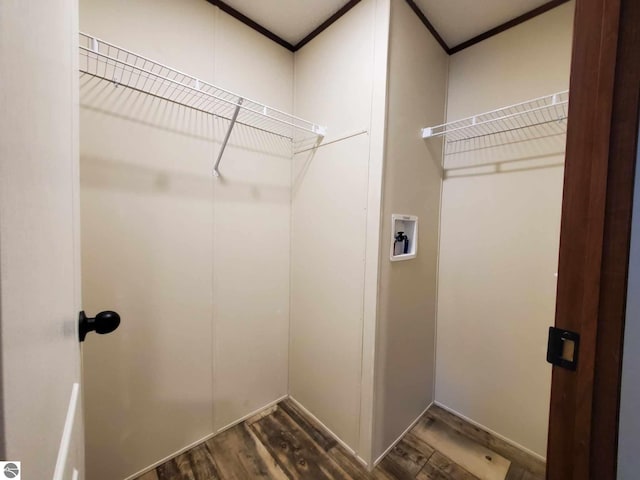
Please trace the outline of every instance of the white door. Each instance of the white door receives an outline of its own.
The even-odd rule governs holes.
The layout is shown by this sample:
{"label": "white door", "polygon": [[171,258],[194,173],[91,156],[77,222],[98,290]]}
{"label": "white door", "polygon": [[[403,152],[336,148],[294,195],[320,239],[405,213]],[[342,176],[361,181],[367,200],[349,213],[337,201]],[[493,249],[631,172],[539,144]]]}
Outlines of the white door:
{"label": "white door", "polygon": [[2,460],[21,462],[21,474],[16,469],[0,470],[0,478],[36,480],[83,478],[82,411],[80,393],[80,352],[77,329],[80,294],[78,224],[78,206],[77,47],[77,2],[73,0],[50,0],[44,1],[0,0],[0,296],[3,445]]}

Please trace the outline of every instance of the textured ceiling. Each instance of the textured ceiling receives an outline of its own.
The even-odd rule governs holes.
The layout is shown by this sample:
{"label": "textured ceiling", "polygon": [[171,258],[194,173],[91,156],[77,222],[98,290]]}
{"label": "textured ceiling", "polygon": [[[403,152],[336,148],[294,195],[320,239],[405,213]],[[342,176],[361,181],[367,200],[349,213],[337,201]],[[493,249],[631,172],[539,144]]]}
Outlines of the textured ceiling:
{"label": "textured ceiling", "polygon": [[[480,34],[545,4],[549,0],[413,0],[422,11],[449,47],[453,47]],[[294,46],[349,2],[345,0],[223,0],[226,4],[291,44]]]}

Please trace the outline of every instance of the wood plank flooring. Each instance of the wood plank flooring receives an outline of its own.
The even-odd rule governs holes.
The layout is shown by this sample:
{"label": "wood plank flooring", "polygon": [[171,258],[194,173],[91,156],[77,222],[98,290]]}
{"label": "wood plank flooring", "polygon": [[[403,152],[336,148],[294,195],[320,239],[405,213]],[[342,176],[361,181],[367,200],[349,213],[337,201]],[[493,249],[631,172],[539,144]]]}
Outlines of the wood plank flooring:
{"label": "wood plank flooring", "polygon": [[252,479],[295,480],[544,480],[544,463],[438,407],[432,407],[389,453],[371,473],[327,432],[288,399],[263,412],[172,459],[136,480],[248,480]]}

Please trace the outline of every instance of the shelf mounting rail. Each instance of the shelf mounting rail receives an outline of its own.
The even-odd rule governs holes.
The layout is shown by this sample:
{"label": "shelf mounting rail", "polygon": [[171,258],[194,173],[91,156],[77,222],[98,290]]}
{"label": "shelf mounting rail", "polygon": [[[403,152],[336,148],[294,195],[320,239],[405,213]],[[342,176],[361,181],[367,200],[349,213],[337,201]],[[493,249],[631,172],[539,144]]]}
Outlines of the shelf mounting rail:
{"label": "shelf mounting rail", "polygon": [[319,144],[326,135],[326,127],[308,121],[226,90],[170,67],[85,33],[79,33],[79,70],[82,75],[88,75],[111,82],[116,86],[123,86],[139,92],[201,112],[225,119],[230,122],[214,167],[214,175],[219,176],[218,168],[233,128],[237,124],[246,126],[293,141],[301,136],[314,136]]}
{"label": "shelf mounting rail", "polygon": [[447,143],[460,142],[522,129],[535,128],[554,123],[561,126],[560,131],[566,130],[566,120],[568,112],[568,90],[567,90],[516,104],[458,120],[431,127],[423,128],[421,132],[423,138],[444,136]]}

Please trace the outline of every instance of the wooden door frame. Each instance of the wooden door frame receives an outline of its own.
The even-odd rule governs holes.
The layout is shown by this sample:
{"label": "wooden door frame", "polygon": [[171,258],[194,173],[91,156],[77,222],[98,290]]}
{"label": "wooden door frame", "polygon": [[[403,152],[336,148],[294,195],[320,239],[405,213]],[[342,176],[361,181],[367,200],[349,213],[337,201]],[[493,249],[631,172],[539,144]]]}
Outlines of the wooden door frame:
{"label": "wooden door frame", "polygon": [[634,182],[640,105],[640,2],[636,0],[576,0],[563,201],[556,314],[556,326],[581,333],[578,369],[574,372],[553,366],[546,477],[550,480],[611,480],[616,479],[618,427],[622,356]]}

